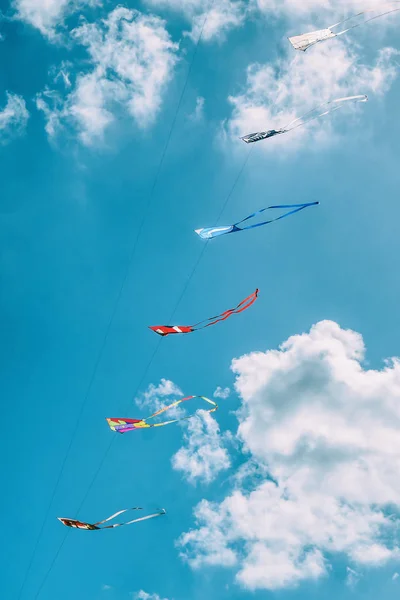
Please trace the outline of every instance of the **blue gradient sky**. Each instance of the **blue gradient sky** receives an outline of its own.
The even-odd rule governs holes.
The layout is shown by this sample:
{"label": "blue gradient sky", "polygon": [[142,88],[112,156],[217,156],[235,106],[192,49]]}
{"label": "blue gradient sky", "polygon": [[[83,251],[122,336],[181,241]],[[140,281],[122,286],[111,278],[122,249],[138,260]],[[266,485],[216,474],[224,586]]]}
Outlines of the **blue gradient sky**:
{"label": "blue gradient sky", "polygon": [[[273,225],[247,233],[221,238],[209,244],[178,307],[178,300],[204,245],[193,232],[195,228],[214,225],[242,162],[244,147],[236,153],[224,151],[214,136],[231,111],[227,98],[244,84],[247,64],[277,59],[281,55],[286,23],[280,19],[260,23],[250,22],[229,33],[225,42],[200,44],[179,115],[117,311],[23,596],[26,600],[34,598],[66,532],[55,516],[75,516],[113,435],[104,422],[104,416],[136,416],[140,412],[133,402],[134,392],[167,377],[188,394],[212,395],[217,386],[232,386],[231,359],[252,351],[273,348],[294,334],[325,318],[363,333],[371,367],[380,368],[385,357],[399,354],[397,315],[399,292],[400,221],[398,152],[400,87],[396,81],[384,97],[372,96],[350,127],[342,114],[334,122],[342,141],[321,147],[311,141],[292,153],[255,151],[220,221],[226,225],[270,204],[320,200],[320,206]],[[194,49],[190,38],[181,38],[181,61],[164,93],[162,106],[154,125],[142,132],[128,119],[108,131],[106,144],[88,148],[66,137],[49,143],[42,114],[37,111],[32,98],[47,84],[50,67],[68,58],[74,65],[83,50],[52,43],[32,27],[16,20],[0,23],[4,39],[0,46],[0,106],[4,105],[6,89],[25,97],[30,116],[26,134],[0,147],[1,181],[0,208],[0,244],[1,394],[4,420],[0,442],[3,488],[0,505],[3,521],[3,598],[16,599],[82,405],[149,198],[152,185]],[[233,467],[210,485],[191,486],[171,467],[170,458],[182,445],[182,430],[173,426],[153,432],[135,432],[116,439],[78,516],[93,522],[129,505],[166,506],[167,517],[104,533],[71,531],[41,592],[41,600],[102,599],[122,600],[141,589],[169,600],[270,598],[375,598],[377,593],[386,600],[398,598],[398,585],[391,580],[393,564],[366,573],[354,590],[346,586],[346,562],[336,555],[329,578],[291,590],[249,592],[234,583],[234,570],[211,568],[194,572],[181,559],[174,541],[193,525],[192,508],[203,498],[220,502],[229,486],[228,477],[246,458],[234,452]],[[146,326],[166,322],[175,308],[177,323],[194,322],[234,305],[258,287],[261,297],[249,311],[196,335],[164,339],[144,379],[143,373],[159,340]],[[217,418],[222,431],[237,429],[233,412],[241,403],[236,395],[221,401]],[[177,42],[186,26],[180,15],[168,14],[167,28]],[[196,122],[188,117],[195,109],[197,95],[205,98],[204,118]],[[385,34],[384,44],[397,46],[396,30]],[[372,52],[376,52],[383,40],[374,38]],[[5,14],[11,8],[2,0],[0,7]]]}

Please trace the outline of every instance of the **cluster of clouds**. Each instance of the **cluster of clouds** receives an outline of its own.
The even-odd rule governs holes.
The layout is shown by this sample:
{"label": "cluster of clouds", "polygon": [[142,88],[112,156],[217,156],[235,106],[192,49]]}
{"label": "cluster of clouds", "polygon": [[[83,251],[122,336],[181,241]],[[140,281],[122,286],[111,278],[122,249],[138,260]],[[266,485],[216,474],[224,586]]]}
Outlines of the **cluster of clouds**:
{"label": "cluster of clouds", "polygon": [[[14,17],[36,28],[51,42],[75,44],[86,51],[86,60],[67,69],[60,65],[55,78],[63,77],[64,90],[54,82],[37,95],[36,106],[44,114],[46,130],[51,140],[66,132],[87,146],[102,145],[107,131],[121,118],[130,118],[138,129],[146,129],[154,125],[181,56],[179,45],[169,35],[166,19],[174,15],[181,15],[190,28],[182,33],[197,42],[200,38],[204,43],[223,42],[231,31],[240,27],[250,20],[265,16],[265,26],[272,16],[285,21],[285,30],[300,33],[315,26],[322,27],[360,9],[364,4],[358,0],[306,0],[302,2],[289,0],[143,0],[145,12],[118,6],[104,15],[107,6],[100,0],[13,0]],[[381,96],[389,90],[397,75],[397,51],[392,48],[383,48],[369,64],[364,64],[360,51],[349,35],[315,47],[306,54],[295,53],[287,42],[285,54],[273,63],[250,63],[243,75],[243,88],[228,98],[232,111],[219,130],[220,141],[227,140],[226,148],[231,149],[230,141],[245,133],[262,128],[278,127],[323,101],[340,96],[374,93]],[[316,143],[330,143],[335,137],[329,119],[320,121],[296,134],[291,134],[292,143],[286,147],[295,148],[311,139]],[[205,99],[199,95],[191,119],[201,121]],[[66,24],[69,17],[79,12],[81,16],[78,26],[68,32]],[[388,26],[389,19],[380,19],[369,30],[372,34]],[[94,16],[96,7],[103,7],[103,17],[90,22],[84,19],[84,14]],[[273,143],[261,145],[267,151],[286,141],[276,137]],[[371,5],[379,7],[379,0],[371,0]]]}
{"label": "cluster of clouds", "polygon": [[67,17],[77,11],[87,7],[102,6],[102,0],[14,0],[13,5],[17,18],[29,24],[40,31],[44,35],[51,39],[57,38],[57,28],[62,25]]}
{"label": "cluster of clouds", "polygon": [[96,23],[84,22],[72,31],[70,35],[76,42],[85,47],[90,58],[90,70],[77,74],[72,90],[62,95],[48,88],[37,97],[37,107],[44,112],[47,122],[46,129],[50,136],[56,135],[61,128],[69,127],[79,138],[83,144],[89,145],[102,140],[106,129],[121,115],[128,114],[140,128],[146,128],[153,122],[161,106],[163,92],[172,75],[177,59],[176,52],[178,48],[177,44],[173,43],[165,27],[165,22],[158,17],[121,7],[117,7],[109,13],[108,17]]}
{"label": "cluster of clouds", "polygon": [[334,322],[325,321],[315,324],[308,333],[291,337],[277,350],[251,353],[233,361],[232,368],[236,376],[235,388],[243,403],[238,413],[238,438],[248,459],[231,490],[221,502],[201,501],[194,510],[196,526],[182,535],[177,542],[182,556],[194,569],[210,566],[234,568],[237,583],[248,590],[286,588],[307,580],[314,580],[327,576],[330,569],[329,556],[345,556],[348,562],[347,583],[354,586],[365,567],[376,567],[400,558],[400,539],[399,535],[400,485],[398,475],[400,464],[400,359],[389,359],[381,370],[366,369],[364,365],[365,349],[362,337],[356,332],[343,329]]}
{"label": "cluster of clouds", "polygon": [[[183,425],[181,447],[171,460],[172,467],[181,473],[189,484],[209,484],[231,468],[234,452],[240,447],[243,464],[230,478],[230,489],[221,502],[204,499],[194,508],[195,526],[176,540],[181,556],[193,569],[215,566],[234,569],[236,583],[249,590],[275,590],[294,586],[304,581],[328,577],[331,567],[329,558],[336,555],[347,558],[346,584],[350,587],[356,586],[366,568],[377,567],[400,559],[400,485],[398,477],[400,466],[400,358],[387,359],[380,370],[368,369],[365,364],[365,346],[361,335],[330,321],[322,321],[313,326],[309,332],[290,337],[276,350],[250,353],[232,361],[232,371],[236,375],[235,390],[242,402],[237,418],[236,446],[231,432],[222,432],[213,416],[203,411]],[[173,382],[164,379],[157,385],[151,385],[141,398],[140,405],[150,409],[158,408],[168,398],[182,393]],[[231,389],[218,387],[213,396],[227,398]]]}

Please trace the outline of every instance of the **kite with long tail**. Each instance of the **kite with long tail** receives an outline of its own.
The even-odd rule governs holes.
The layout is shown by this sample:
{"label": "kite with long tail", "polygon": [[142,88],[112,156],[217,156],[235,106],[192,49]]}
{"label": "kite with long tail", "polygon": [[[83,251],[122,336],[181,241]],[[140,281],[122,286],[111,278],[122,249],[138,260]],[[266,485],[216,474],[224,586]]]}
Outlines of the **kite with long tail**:
{"label": "kite with long tail", "polygon": [[[238,222],[229,226],[220,226],[208,228],[204,228],[195,230],[199,237],[206,240],[213,239],[213,238],[228,234],[256,228],[264,225],[269,224],[289,216],[303,210],[308,207],[318,205],[318,200],[317,202],[289,205],[275,205],[264,208],[252,214]],[[292,209],[284,214],[272,219],[249,225],[242,227],[239,225],[263,213],[268,210],[272,210],[273,209]]]}
{"label": "kite with long tail", "polygon": [[161,516],[166,514],[165,509],[160,509],[159,512],[151,514],[128,521],[121,523],[117,523],[101,527],[102,525],[112,520],[118,516],[129,511],[143,510],[142,508],[138,507],[131,508],[122,510],[101,521],[92,524],[75,520],[76,519],[62,518],[58,517],[58,520],[64,525],[68,527],[84,530],[91,530],[110,529],[128,525]]}
{"label": "kite with long tail", "polygon": [[[400,11],[400,1],[395,2],[381,4],[379,7],[365,9],[365,10],[349,17],[335,24],[331,25],[327,29],[318,30],[288,38],[293,47],[297,50],[305,52],[310,47],[325,40],[334,38],[342,35],[369,22],[389,14]],[[331,30],[339,27],[348,22],[349,26],[342,30],[336,32]],[[377,15],[362,20],[362,16],[379,11]],[[353,25],[350,21],[354,21]]]}
{"label": "kite with long tail", "polygon": [[167,406],[163,407],[155,413],[144,419],[114,418],[108,418],[106,419],[110,428],[114,431],[122,434],[137,429],[141,429],[155,427],[159,427],[167,425],[192,418],[196,415],[196,413],[183,417],[155,423],[148,423],[148,421],[173,408],[184,402],[188,401],[192,399],[199,398],[213,406],[205,412],[211,413],[214,412],[218,409],[217,403],[203,396],[190,396],[185,398],[179,399]]}
{"label": "kite with long tail", "polygon": [[357,95],[348,97],[340,98],[322,103],[307,113],[300,117],[296,118],[284,127],[278,130],[274,130],[262,131],[245,135],[240,138],[247,144],[256,142],[273,137],[277,135],[283,134],[298,128],[312,121],[342,108],[349,103],[356,102],[366,102],[369,98],[365,95]]}
{"label": "kite with long tail", "polygon": [[191,326],[176,326],[164,325],[150,326],[149,328],[156,333],[162,336],[167,336],[173,334],[178,334],[189,333],[206,328],[217,323],[225,320],[232,315],[241,313],[252,305],[256,301],[259,291],[257,288],[253,293],[241,302],[240,302],[236,308],[230,309],[218,315],[202,321]]}

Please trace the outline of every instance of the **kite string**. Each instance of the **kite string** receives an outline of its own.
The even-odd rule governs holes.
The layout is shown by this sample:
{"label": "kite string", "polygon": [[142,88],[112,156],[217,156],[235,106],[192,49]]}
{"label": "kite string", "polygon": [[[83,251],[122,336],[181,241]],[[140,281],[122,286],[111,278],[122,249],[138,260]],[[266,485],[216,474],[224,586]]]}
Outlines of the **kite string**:
{"label": "kite string", "polygon": [[[85,495],[79,506],[77,513],[78,515],[89,495],[95,483],[116,438],[114,435],[108,445],[101,461],[93,477]],[[218,216],[217,223],[219,222],[247,165],[251,154],[255,148],[252,147],[247,153],[245,160],[227,196]],[[176,312],[204,255],[208,244],[207,240],[187,280],[183,290],[171,314],[170,321],[174,318]],[[159,349],[161,343],[164,338],[160,337],[154,351],[147,365],[143,375],[135,391],[134,397],[137,395]],[[38,598],[40,593],[44,586],[51,572],[60,553],[61,549],[65,542],[66,536],[56,554],[49,568],[34,600]]]}
{"label": "kite string", "polygon": [[[58,477],[37,539],[34,548],[17,600],[20,600],[36,555],[38,547],[43,536],[44,529],[56,494],[74,441],[79,427],[80,416],[82,415],[87,403],[94,381],[111,329],[128,276],[129,272],[144,225],[150,210],[152,198],[159,178],[164,161],[172,136],[187,87],[189,79],[192,69],[210,12],[216,2],[213,0],[209,11],[204,21],[194,50],[185,81],[167,139],[166,143],[164,147],[150,194],[143,215],[132,251],[127,265],[125,273],[116,301],[111,317],[106,329],[106,333],[100,351],[96,360],[94,370],[88,388],[87,392],[84,398],[74,430]],[[35,598],[38,597],[54,565],[66,538],[65,538],[56,554]],[[92,483],[94,482],[111,447],[112,441],[107,449],[100,467]],[[146,369],[145,373],[146,375],[157,352],[159,345],[158,345]]]}
{"label": "kite string", "polygon": [[[326,106],[334,103],[336,101],[327,101],[329,102],[322,103],[310,111],[309,111],[302,116],[295,119],[285,126],[285,131],[292,131],[327,114],[329,114],[344,107],[345,103],[338,104],[338,105],[324,112],[320,113],[315,116],[311,117],[307,119],[306,117],[310,115],[317,110],[323,106]],[[294,125],[297,121],[302,121],[298,124]]]}
{"label": "kite string", "polygon": [[[209,240],[206,240],[201,252],[188,278],[180,296],[177,302],[170,318],[168,322],[172,322],[175,315],[193,278],[196,271],[199,266],[208,246]],[[217,226],[229,202],[246,167],[248,163],[251,154],[255,147],[251,147],[247,152],[245,159],[239,172],[226,198],[216,221]]]}
{"label": "kite string", "polygon": [[[341,35],[353,29],[364,25],[364,24],[400,10],[400,8],[395,8],[393,9],[379,14],[353,26],[343,31],[336,33],[332,32],[335,36]],[[379,9],[378,7],[376,8],[370,8],[350,16],[343,20],[333,25],[331,25],[327,28],[330,30],[356,18],[362,15],[370,12],[374,12]],[[387,6],[387,7],[392,6],[400,2],[395,2],[393,3],[384,5],[380,7]]]}

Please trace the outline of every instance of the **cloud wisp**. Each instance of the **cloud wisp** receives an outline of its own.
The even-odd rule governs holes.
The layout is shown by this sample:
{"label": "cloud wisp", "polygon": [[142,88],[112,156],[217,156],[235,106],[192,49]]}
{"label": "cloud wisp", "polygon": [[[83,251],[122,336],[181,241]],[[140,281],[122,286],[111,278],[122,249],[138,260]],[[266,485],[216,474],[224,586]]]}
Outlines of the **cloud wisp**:
{"label": "cloud wisp", "polygon": [[5,106],[0,109],[0,143],[5,144],[24,133],[26,128],[29,117],[29,113],[26,107],[25,100],[19,95],[8,92],[6,94],[7,100]]}

